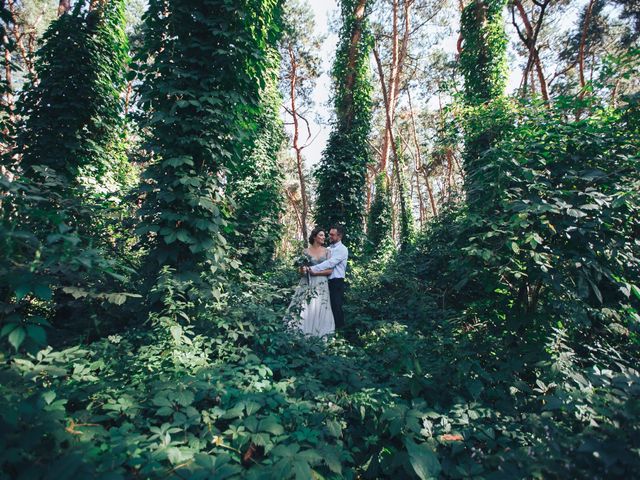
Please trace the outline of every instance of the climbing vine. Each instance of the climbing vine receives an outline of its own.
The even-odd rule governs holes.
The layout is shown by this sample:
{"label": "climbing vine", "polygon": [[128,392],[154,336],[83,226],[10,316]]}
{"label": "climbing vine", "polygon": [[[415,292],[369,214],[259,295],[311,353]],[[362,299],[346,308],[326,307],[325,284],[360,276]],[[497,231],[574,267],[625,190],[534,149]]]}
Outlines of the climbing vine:
{"label": "climbing vine", "polygon": [[374,197],[369,211],[367,229],[367,236],[368,242],[365,250],[370,254],[381,252],[393,245],[392,230],[392,224],[393,220],[391,200],[386,173],[382,172],[376,176]]}
{"label": "climbing vine", "polygon": [[343,22],[333,72],[336,93],[334,98],[335,122],[320,164],[315,174],[317,181],[317,199],[315,213],[316,223],[326,228],[336,222],[344,224],[346,228],[346,241],[354,247],[362,242],[365,195],[366,169],[370,159],[367,141],[371,126],[371,94],[372,90],[369,73],[369,54],[371,50],[371,38],[368,26],[367,15],[370,4],[365,0],[342,0],[341,9]]}
{"label": "climbing vine", "polygon": [[507,60],[506,56],[507,38],[505,33],[502,12],[507,0],[475,0],[463,9],[461,20],[461,33],[463,40],[463,46],[460,56],[460,68],[465,78],[464,94],[466,103],[473,105],[480,104],[503,95],[506,85]]}
{"label": "climbing vine", "polygon": [[284,205],[284,196],[283,191],[284,173],[279,159],[285,140],[284,126],[279,114],[279,110],[282,100],[277,88],[277,79],[279,54],[274,50],[271,54],[272,62],[265,79],[266,85],[260,94],[261,100],[256,116],[257,129],[255,135],[237,164],[230,169],[228,191],[234,203],[233,212],[233,243],[239,251],[241,260],[251,268],[264,270],[273,259],[277,242],[283,227],[280,220]]}
{"label": "climbing vine", "polygon": [[492,162],[487,153],[492,145],[507,131],[509,124],[508,109],[502,100],[506,84],[506,54],[507,40],[504,28],[502,12],[505,4],[505,0],[477,0],[468,5],[462,12],[461,31],[463,46],[460,56],[460,67],[464,76],[465,132],[465,169],[467,173],[465,184],[469,205],[474,209],[487,207],[491,203],[486,201],[492,194],[491,186],[494,182],[492,174],[485,168]]}
{"label": "climbing vine", "polygon": [[21,169],[30,177],[36,165],[49,167],[69,180],[113,190],[125,182],[128,170],[124,149],[124,129],[122,94],[125,83],[125,70],[129,61],[127,37],[125,33],[125,1],[117,0],[97,4],[87,11],[87,2],[78,2],[72,12],[66,13],[52,23],[43,38],[43,47],[37,52],[36,69],[38,81],[27,89],[19,112],[26,120],[18,138],[19,152],[22,156]]}
{"label": "climbing vine", "polygon": [[229,224],[231,206],[225,191],[225,184],[257,130],[255,116],[259,109],[259,96],[265,72],[270,65],[269,50],[275,43],[277,31],[273,27],[275,14],[280,2],[276,0],[192,0],[188,1],[156,0],[151,3],[146,16],[146,45],[139,64],[149,64],[141,73],[141,106],[148,114],[143,124],[149,133],[149,146],[153,159],[140,188],[142,221],[138,230],[148,251],[148,267],[157,272],[161,265],[171,266],[179,273],[201,272],[203,263],[212,273],[227,266],[228,249],[227,238],[233,229]]}

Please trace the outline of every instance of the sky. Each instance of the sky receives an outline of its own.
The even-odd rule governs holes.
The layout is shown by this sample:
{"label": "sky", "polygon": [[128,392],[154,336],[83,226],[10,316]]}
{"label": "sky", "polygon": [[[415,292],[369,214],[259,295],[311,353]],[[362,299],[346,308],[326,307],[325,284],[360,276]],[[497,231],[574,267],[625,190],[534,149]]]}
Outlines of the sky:
{"label": "sky", "polygon": [[320,159],[329,135],[330,129],[328,122],[330,114],[330,104],[331,80],[329,76],[338,39],[337,35],[330,33],[328,28],[330,15],[335,17],[338,11],[337,2],[333,0],[309,0],[315,16],[316,34],[326,35],[320,54],[322,61],[322,75],[318,81],[314,92],[313,97],[318,118],[310,118],[312,136],[318,135],[311,145],[303,152],[307,166],[315,165]]}

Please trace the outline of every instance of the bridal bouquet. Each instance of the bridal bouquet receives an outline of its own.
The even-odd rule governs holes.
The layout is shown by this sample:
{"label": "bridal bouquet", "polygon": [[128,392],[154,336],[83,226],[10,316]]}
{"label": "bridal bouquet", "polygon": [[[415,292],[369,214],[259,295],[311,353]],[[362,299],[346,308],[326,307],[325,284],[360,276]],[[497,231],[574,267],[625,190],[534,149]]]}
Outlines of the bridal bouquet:
{"label": "bridal bouquet", "polygon": [[[308,254],[304,253],[303,253],[298,257],[296,258],[294,262],[294,266],[299,270],[304,267],[309,267],[312,265],[311,258]],[[308,272],[306,273],[307,279],[307,281],[310,282],[310,273]]]}

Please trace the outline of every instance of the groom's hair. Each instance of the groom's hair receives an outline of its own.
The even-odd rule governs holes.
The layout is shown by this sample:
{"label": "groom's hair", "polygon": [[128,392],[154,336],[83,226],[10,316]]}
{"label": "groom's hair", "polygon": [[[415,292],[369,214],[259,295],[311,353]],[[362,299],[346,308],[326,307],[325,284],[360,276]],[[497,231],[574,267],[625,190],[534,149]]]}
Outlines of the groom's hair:
{"label": "groom's hair", "polygon": [[345,238],[344,237],[345,230],[343,225],[337,224],[335,224],[331,226],[331,229],[335,229],[338,234],[341,238]]}

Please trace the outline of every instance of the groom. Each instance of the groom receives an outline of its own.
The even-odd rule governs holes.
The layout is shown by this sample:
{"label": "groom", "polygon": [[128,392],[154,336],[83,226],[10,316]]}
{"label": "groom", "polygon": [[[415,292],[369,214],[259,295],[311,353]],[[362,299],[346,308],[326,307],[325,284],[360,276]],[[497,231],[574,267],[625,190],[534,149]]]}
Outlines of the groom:
{"label": "groom", "polygon": [[317,273],[327,269],[333,269],[328,281],[331,307],[334,318],[336,329],[344,327],[343,303],[345,287],[345,275],[348,257],[348,251],[347,247],[343,245],[342,240],[344,233],[344,227],[341,225],[335,225],[330,229],[329,234],[331,257],[323,262],[309,268],[313,273]]}

